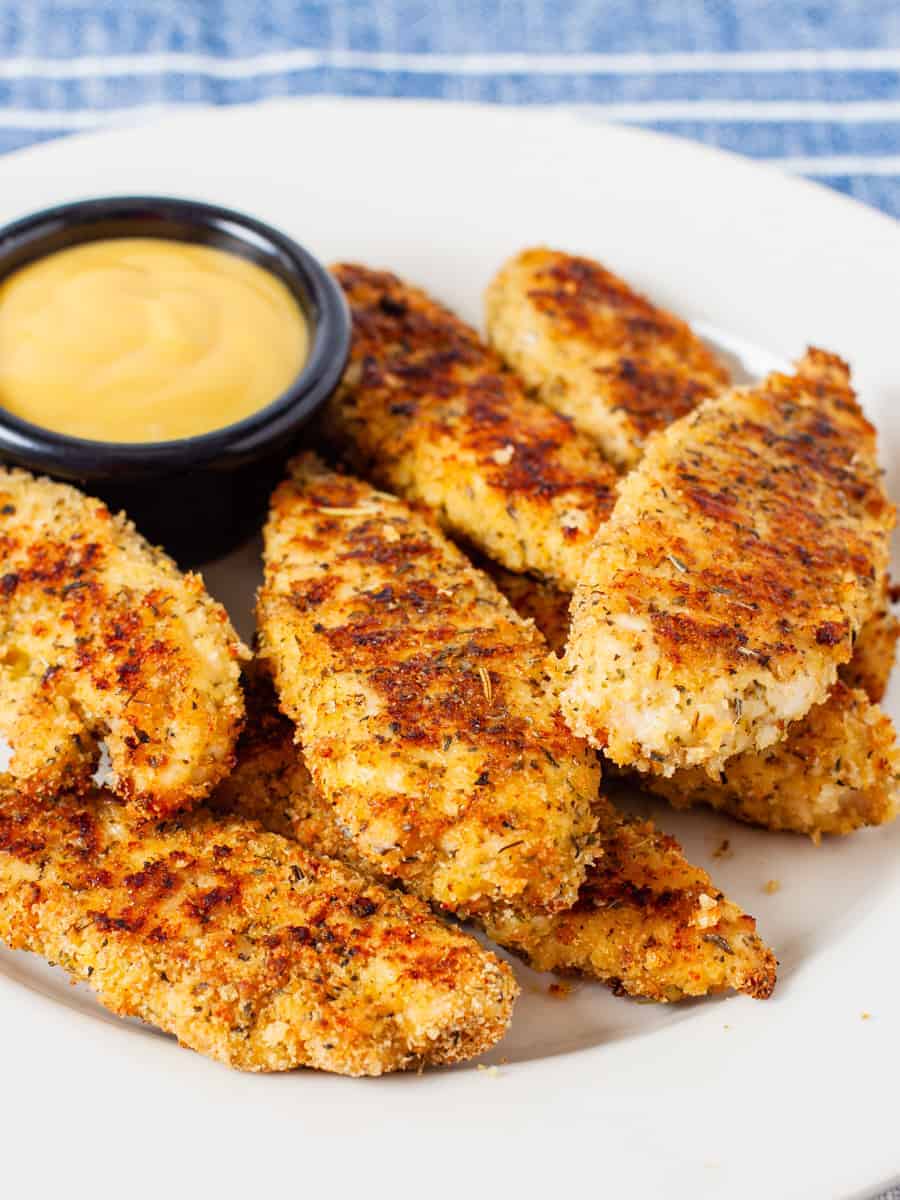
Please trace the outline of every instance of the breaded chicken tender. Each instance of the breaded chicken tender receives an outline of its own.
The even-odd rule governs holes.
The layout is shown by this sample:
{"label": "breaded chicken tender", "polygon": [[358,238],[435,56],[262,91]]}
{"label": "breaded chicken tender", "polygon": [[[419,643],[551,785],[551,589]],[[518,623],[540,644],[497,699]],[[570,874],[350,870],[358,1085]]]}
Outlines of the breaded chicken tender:
{"label": "breaded chicken tender", "polygon": [[182,575],[167,556],[147,543],[123,516],[113,516],[102,503],[72,488],[14,470],[0,470],[0,735],[12,749],[0,785],[18,797],[52,795],[62,787],[84,785],[97,765],[99,740],[106,741],[116,794],[162,816],[204,797],[229,770],[244,711],[238,674],[244,650],[222,607],[208,596],[199,575]]}
{"label": "breaded chicken tender", "polygon": [[758,386],[714,398],[655,437],[642,462],[623,482],[613,517],[599,532],[573,600],[571,629],[564,662],[563,709],[573,731],[601,747],[615,763],[670,776],[679,767],[704,766],[713,777],[732,755],[769,746],[783,736],[785,727],[824,701],[862,625],[877,605],[894,517],[876,461],[874,430],[861,414],[842,360],[814,349],[801,361],[794,376],[774,374]]}
{"label": "breaded chicken tender", "polygon": [[498,588],[521,616],[534,622],[535,626],[545,639],[551,651],[559,657],[563,654],[568,636],[570,622],[569,615],[572,593],[560,589],[550,582],[523,574],[511,572],[480,555],[473,558],[473,563],[490,576]]}
{"label": "breaded chicken tender", "polygon": [[687,862],[677,840],[658,831],[651,822],[622,815],[606,800],[598,803],[600,858],[593,864],[572,910],[549,917],[522,918],[511,912],[492,914],[483,925],[497,943],[521,955],[536,970],[581,974],[602,981],[619,993],[662,1002],[706,995],[732,989],[758,999],[769,998],[776,983],[777,959],[756,932],[756,922],[716,888],[705,871]]}
{"label": "breaded chicken tender", "polygon": [[166,822],[125,823],[122,806],[101,791],[78,798],[65,794],[38,806],[0,797],[0,937],[12,948],[36,952],[89,984],[103,1005],[118,1015],[138,1017],[176,1036],[182,1044],[233,1067],[257,1072],[308,1066],[349,1075],[374,1075],[428,1063],[452,1063],[486,1050],[505,1033],[517,989],[510,969],[464,934],[444,926],[419,900],[396,893],[247,821],[214,818],[200,811]]}
{"label": "breaded chicken tender", "polygon": [[422,897],[458,914],[471,915],[500,900],[522,911],[563,909],[573,903],[593,851],[591,805],[600,781],[596,754],[569,733],[559,709],[557,676],[541,637],[423,514],[359,481],[327,471],[312,455],[296,460],[288,480],[275,491],[265,534],[265,580],[257,603],[262,656],[272,665],[282,709],[296,722],[311,773],[363,857]]}
{"label": "breaded chicken tender", "polygon": [[886,693],[896,654],[897,639],[900,634],[900,625],[892,610],[889,589],[889,580],[885,578],[884,588],[875,610],[863,626],[855,643],[850,661],[839,669],[840,679],[850,688],[861,688],[873,703],[879,703]]}
{"label": "breaded chicken tender", "polygon": [[[588,872],[573,910],[551,916],[519,917],[501,904],[477,919],[494,940],[530,961],[537,969],[579,974],[603,982],[618,992],[646,999],[667,1001],[732,989],[765,999],[774,988],[777,962],[755,931],[755,922],[722,894],[705,872],[687,863],[676,840],[655,830],[651,823],[620,815],[606,799],[596,798],[599,856]],[[269,828],[297,840],[307,851],[341,859],[365,873],[374,871],[338,825],[334,808],[318,792],[295,744],[291,722],[277,713],[271,683],[255,672],[248,697],[248,723],[240,741],[236,771],[217,789],[212,801],[222,813],[251,815]]]}
{"label": "breaded chicken tender", "polygon": [[[893,658],[897,624],[886,598],[862,628],[850,662],[840,669],[841,682],[836,683],[826,701],[786,728],[783,740],[762,751],[749,751],[727,760],[718,779],[711,779],[702,767],[678,770],[669,778],[637,773],[629,781],[661,795],[679,809],[703,803],[744,820],[774,830],[792,830],[817,837],[823,833],[848,833],[861,826],[882,824],[895,818],[898,804],[898,754],[892,722],[875,704],[884,692]],[[569,596],[544,583],[488,564],[489,573],[520,614],[532,618],[556,654],[564,651],[567,632]],[[844,676],[861,681],[862,691],[843,684]]]}
{"label": "breaded chicken tender", "polygon": [[[562,656],[568,639],[571,593],[560,590],[547,581],[509,571],[479,554],[473,560],[479,568],[487,572],[520,615],[533,621],[555,654]],[[854,645],[851,659],[839,668],[839,679],[851,689],[862,689],[873,704],[879,703],[884,697],[893,668],[900,625],[893,613],[886,587],[876,609],[863,625]]]}
{"label": "breaded chicken tender", "polygon": [[517,377],[503,368],[498,356],[483,344],[475,331],[426,295],[389,274],[346,264],[333,268],[353,312],[353,334],[350,361],[341,385],[326,409],[325,430],[354,468],[380,485],[432,509],[446,529],[465,537],[511,569],[535,571],[573,587],[592,537],[612,509],[617,475],[593,444],[564,419],[525,395]]}
{"label": "breaded chicken tender", "polygon": [[655,306],[594,260],[540,247],[522,251],[502,266],[486,293],[487,328],[491,343],[544,403],[573,420],[575,427],[596,440],[610,460],[628,468],[638,461],[649,436],[694,409],[701,400],[722,390],[729,382],[728,371],[684,321]]}
{"label": "breaded chicken tender", "polygon": [[715,781],[700,767],[677,771],[669,778],[649,775],[642,777],[645,785],[680,809],[703,803],[745,821],[771,829],[805,833],[817,838],[822,834],[848,834],[861,827],[887,823],[896,817],[900,800],[900,754],[892,721],[860,690],[851,690],[838,681],[824,704],[814,706],[806,717],[790,725],[786,739],[762,751],[747,751],[728,760]]}

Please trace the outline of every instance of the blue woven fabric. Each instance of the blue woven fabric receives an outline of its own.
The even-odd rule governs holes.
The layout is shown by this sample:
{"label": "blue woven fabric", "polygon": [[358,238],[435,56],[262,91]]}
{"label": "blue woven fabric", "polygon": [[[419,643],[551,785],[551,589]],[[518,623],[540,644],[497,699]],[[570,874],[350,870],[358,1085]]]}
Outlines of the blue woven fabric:
{"label": "blue woven fabric", "polygon": [[0,0],[0,152],[103,123],[148,106],[245,103],[277,96],[319,94],[439,98],[519,105],[547,103],[599,105],[607,117],[646,125],[784,164],[900,217],[900,3],[896,0],[577,0],[310,0]]}

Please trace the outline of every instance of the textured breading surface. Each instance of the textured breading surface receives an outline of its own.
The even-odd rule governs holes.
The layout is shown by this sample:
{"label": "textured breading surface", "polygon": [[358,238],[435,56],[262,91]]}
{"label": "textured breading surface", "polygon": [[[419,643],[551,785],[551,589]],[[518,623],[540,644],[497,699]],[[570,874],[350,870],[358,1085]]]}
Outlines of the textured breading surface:
{"label": "textured breading surface", "polygon": [[[677,808],[706,804],[766,828],[810,833],[848,833],[861,826],[882,824],[895,818],[898,801],[898,754],[892,722],[876,705],[885,690],[893,659],[897,625],[886,598],[864,625],[854,647],[853,657],[840,671],[841,679],[859,680],[861,691],[838,682],[825,702],[786,728],[783,740],[762,751],[748,751],[725,762],[718,779],[712,779],[703,768],[684,768],[667,777],[636,773],[630,781],[666,797]],[[543,582],[516,575],[490,564],[487,569],[521,615],[532,618],[555,652],[563,653],[567,633],[569,596]]]}
{"label": "textured breading surface", "polygon": [[560,909],[572,903],[593,853],[591,803],[600,782],[596,756],[567,730],[558,706],[558,681],[542,639],[426,517],[356,479],[331,473],[309,454],[294,462],[291,475],[275,492],[265,534],[265,582],[257,602],[262,654],[273,666],[282,709],[296,722],[312,775],[364,857],[420,895],[458,913],[473,913],[500,899],[522,909]]}
{"label": "textured breading surface", "polygon": [[731,756],[754,747],[762,750],[782,736],[785,725],[824,700],[864,621],[877,605],[894,517],[877,468],[874,431],[861,414],[842,361],[821,351],[809,351],[793,376],[774,374],[758,386],[705,401],[700,408],[656,436],[639,466],[623,482],[613,517],[599,532],[573,600],[572,625],[564,663],[568,679],[562,703],[572,730],[603,748],[616,763],[670,775],[677,767],[705,765],[712,774]]}
{"label": "textured breading surface", "polygon": [[486,293],[487,330],[492,344],[545,404],[571,418],[576,427],[596,440],[611,460],[631,467],[640,457],[649,435],[692,410],[701,400],[722,390],[729,382],[728,372],[685,322],[655,306],[594,260],[540,247],[522,251],[502,266]]}
{"label": "textured breading surface", "polygon": [[[509,571],[483,556],[478,556],[475,564],[487,572],[520,615],[533,621],[553,652],[559,656],[564,653],[569,631],[569,617],[571,593],[560,590],[549,582]],[[862,627],[854,645],[851,659],[839,668],[839,677],[848,687],[862,689],[874,704],[883,700],[893,668],[900,625],[891,608],[886,589],[884,596]]]}
{"label": "textured breading surface", "polygon": [[571,601],[571,593],[560,589],[548,581],[509,571],[490,560],[480,557],[473,561],[488,574],[520,615],[533,621],[555,655],[561,656],[564,651],[569,631],[569,612]]}
{"label": "textured breading surface", "polygon": [[749,751],[728,760],[715,781],[701,768],[679,770],[670,778],[643,776],[644,784],[680,809],[704,803],[742,820],[774,830],[786,830],[813,835],[850,833],[861,827],[887,823],[896,817],[900,800],[900,754],[891,720],[859,690],[851,690],[841,683],[835,684],[827,701],[790,726],[787,738],[763,751]]}
{"label": "textured breading surface", "polygon": [[569,912],[524,920],[513,913],[493,914],[484,927],[495,941],[522,955],[535,969],[580,973],[600,980],[622,993],[658,1001],[668,1001],[733,989],[763,1000],[773,993],[778,960],[757,934],[755,921],[717,889],[705,871],[687,862],[677,841],[644,821],[622,815],[607,801],[598,804],[600,857],[590,869],[575,906]]}
{"label": "textured breading surface", "polygon": [[[732,988],[765,999],[774,987],[777,962],[755,931],[755,922],[722,894],[705,872],[687,863],[675,839],[656,831],[650,823],[621,816],[606,799],[597,798],[599,858],[589,869],[573,910],[548,917],[520,918],[501,906],[478,919],[496,941],[529,960],[537,969],[580,973],[637,998],[668,1001]],[[240,742],[237,771],[216,790],[215,802],[224,812],[252,815],[268,827],[295,839],[309,851],[343,859],[364,872],[372,869],[337,825],[333,807],[321,797],[304,765],[299,748],[292,743],[293,726],[276,711],[271,684],[257,675],[248,697],[248,724]]]}
{"label": "textured breading surface", "polygon": [[80,799],[62,795],[40,807],[0,798],[0,937],[12,948],[34,951],[87,982],[105,1006],[119,1015],[138,1017],[178,1037],[184,1045],[236,1068],[262,1072],[308,1066],[351,1075],[372,1075],[427,1063],[451,1063],[483,1051],[504,1035],[517,989],[510,969],[462,933],[445,927],[426,907],[244,820],[216,819],[199,811],[174,822],[125,824],[121,805],[96,791]]}
{"label": "textured breading surface", "polygon": [[53,794],[61,787],[84,783],[96,767],[99,738],[108,746],[117,793],[162,816],[206,795],[232,764],[234,745],[243,716],[238,662],[245,653],[222,607],[208,596],[198,575],[182,575],[168,557],[148,544],[122,516],[113,516],[104,505],[73,488],[16,471],[0,471],[0,734],[12,747],[12,758],[0,784],[19,795]]}
{"label": "textured breading surface", "polygon": [[347,296],[354,320],[350,361],[341,386],[327,408],[325,429],[358,470],[389,489],[432,508],[445,528],[462,535],[514,570],[530,569],[573,587],[593,534],[611,511],[617,475],[592,443],[567,421],[524,393],[518,378],[504,369],[498,357],[481,342],[476,332],[426,295],[389,274],[351,265],[339,265],[333,269]]}
{"label": "textured breading surface", "polygon": [[886,577],[884,588],[875,610],[863,626],[855,643],[850,661],[840,667],[840,679],[849,687],[862,689],[873,703],[879,703],[885,695],[895,660],[897,640],[900,635],[900,624],[892,611],[889,590],[889,582]]}

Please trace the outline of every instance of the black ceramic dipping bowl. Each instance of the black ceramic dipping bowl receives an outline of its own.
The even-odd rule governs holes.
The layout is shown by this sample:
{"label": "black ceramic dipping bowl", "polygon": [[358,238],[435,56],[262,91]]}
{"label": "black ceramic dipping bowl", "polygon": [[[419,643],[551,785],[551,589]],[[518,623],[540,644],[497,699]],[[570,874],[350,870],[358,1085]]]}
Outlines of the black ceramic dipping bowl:
{"label": "black ceramic dipping bowl", "polygon": [[243,420],[202,435],[156,443],[125,443],[88,440],[57,433],[20,419],[0,409],[0,460],[79,486],[104,500],[115,512],[123,508],[148,540],[161,545],[185,567],[219,557],[244,539],[261,522],[269,494],[289,453],[299,445],[305,424],[335,388],[345,365],[350,341],[350,318],[341,290],[326,269],[300,245],[273,228],[240,213],[202,203],[163,197],[110,197],[72,203],[39,212],[0,229],[0,280],[32,261],[77,244],[116,237],[156,237],[210,245],[250,259],[281,279],[299,303],[309,325],[310,349],[306,363],[290,387],[267,406]]}

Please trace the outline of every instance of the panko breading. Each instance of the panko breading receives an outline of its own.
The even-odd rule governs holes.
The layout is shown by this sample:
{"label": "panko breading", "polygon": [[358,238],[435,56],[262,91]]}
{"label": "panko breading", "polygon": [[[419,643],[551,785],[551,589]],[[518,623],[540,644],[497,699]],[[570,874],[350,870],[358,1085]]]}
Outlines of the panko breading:
{"label": "panko breading", "polygon": [[325,430],[357,470],[397,493],[432,508],[445,528],[465,537],[513,570],[530,569],[573,587],[595,531],[611,512],[617,475],[596,447],[567,421],[524,394],[521,383],[481,341],[475,331],[423,293],[389,274],[351,265],[338,265],[333,270],[346,295],[354,318],[349,366],[339,389],[326,408]]}
{"label": "panko breading", "polygon": [[[668,778],[647,774],[634,774],[630,781],[660,794],[680,809],[702,803],[766,828],[801,832],[817,836],[823,833],[848,833],[861,826],[883,824],[897,816],[899,759],[891,720],[874,705],[884,692],[893,657],[897,623],[890,610],[886,599],[863,626],[850,662],[840,669],[840,675],[861,681],[862,692],[838,682],[825,702],[786,728],[783,740],[762,751],[748,751],[725,762],[718,779],[711,779],[703,768],[684,768]],[[486,568],[520,614],[533,619],[555,653],[563,653],[567,634],[569,596],[540,581],[513,574],[491,564]]]}
{"label": "panko breading", "polygon": [[472,558],[475,565],[486,572],[520,615],[527,619],[532,620],[554,654],[561,656],[564,651],[569,631],[569,612],[571,601],[571,593],[560,589],[548,581],[509,571],[494,562],[479,555]]}
{"label": "panko breading", "polygon": [[676,771],[672,777],[643,776],[643,784],[680,809],[704,803],[740,819],[773,830],[785,830],[812,835],[850,833],[861,827],[884,824],[896,818],[900,801],[900,754],[892,721],[859,690],[851,690],[838,681],[826,702],[812,708],[806,717],[790,725],[786,739],[762,751],[747,751],[728,760],[715,781],[700,767]]}
{"label": "panko breading", "polygon": [[295,721],[312,776],[367,860],[423,897],[459,914],[473,914],[500,900],[523,910],[557,910],[572,905],[593,853],[591,805],[600,781],[596,755],[568,731],[558,705],[558,681],[541,636],[424,516],[362,482],[327,471],[309,454],[294,462],[290,478],[275,491],[265,534],[265,580],[258,602],[261,654],[272,664],[282,709]]}
{"label": "panko breading", "polygon": [[605,800],[598,805],[600,856],[590,869],[573,909],[555,916],[524,919],[512,913],[495,913],[484,923],[488,933],[496,942],[522,955],[535,969],[579,973],[602,981],[621,993],[658,1001],[670,1001],[733,989],[759,999],[769,998],[776,983],[777,959],[757,934],[755,921],[717,889],[705,871],[687,862],[677,840],[656,830],[651,822],[624,816]]}
{"label": "panko breading", "polygon": [[543,247],[524,250],[502,266],[486,293],[487,330],[492,344],[545,404],[572,419],[576,427],[597,441],[609,459],[628,468],[638,461],[650,434],[693,410],[701,400],[722,390],[729,382],[729,372],[685,322],[654,305],[597,262]]}
{"label": "panko breading", "polygon": [[[775,986],[776,959],[755,932],[755,922],[721,894],[704,871],[686,862],[676,840],[655,830],[651,823],[619,815],[605,799],[597,798],[599,858],[590,868],[573,910],[551,916],[521,918],[500,906],[478,919],[494,940],[529,960],[536,969],[579,973],[635,997],[665,1001],[732,988],[765,999]],[[276,712],[271,684],[257,677],[248,697],[248,723],[240,742],[236,771],[215,792],[213,802],[220,811],[253,816],[267,827],[295,839],[308,851],[340,858],[363,872],[373,872],[338,826],[333,806],[322,798],[305,766],[290,723]]]}
{"label": "panko breading", "polygon": [[165,823],[126,824],[120,804],[96,791],[81,798],[60,796],[39,807],[0,797],[0,937],[12,948],[36,952],[89,984],[105,1007],[120,1015],[138,1017],[176,1036],[182,1044],[236,1068],[266,1072],[308,1066],[350,1075],[373,1075],[428,1063],[451,1063],[486,1050],[504,1034],[517,988],[509,968],[461,932],[445,927],[420,901],[387,890],[342,865],[314,855],[249,821],[216,819],[201,811]]}
{"label": "panko breading", "polygon": [[894,509],[885,496],[876,460],[874,431],[858,408],[845,363],[821,351],[809,351],[793,376],[774,374],[758,386],[707,400],[694,412],[655,436],[640,465],[623,482],[613,517],[599,532],[573,600],[571,629],[564,662],[563,708],[572,730],[602,748],[615,763],[668,775],[678,768],[704,765],[712,775],[732,756],[751,748],[764,749],[782,737],[785,726],[825,699],[861,627],[876,606],[886,566]]}
{"label": "panko breading", "polygon": [[0,470],[0,736],[11,746],[11,758],[0,785],[18,795],[52,795],[62,787],[86,783],[98,763],[98,740],[106,741],[115,792],[162,816],[204,797],[232,766],[234,746],[243,717],[239,659],[246,654],[222,607],[208,596],[199,575],[182,575],[166,554],[148,544],[122,515],[113,516],[103,504],[72,488],[16,470]]}
{"label": "panko breading", "polygon": [[886,693],[896,654],[897,639],[900,634],[900,624],[892,611],[889,590],[889,580],[885,578],[884,589],[874,612],[864,624],[855,643],[851,659],[839,669],[840,679],[850,688],[861,688],[873,703],[879,703]]}
{"label": "panko breading", "polygon": [[[559,656],[564,653],[569,631],[571,593],[560,590],[550,583],[527,575],[513,573],[480,555],[473,559],[478,567],[487,572],[520,615],[533,621],[553,652]],[[873,703],[881,702],[886,692],[894,662],[900,625],[892,611],[886,590],[875,611],[864,623],[854,645],[851,659],[839,668],[839,677],[848,687],[862,689]]]}

